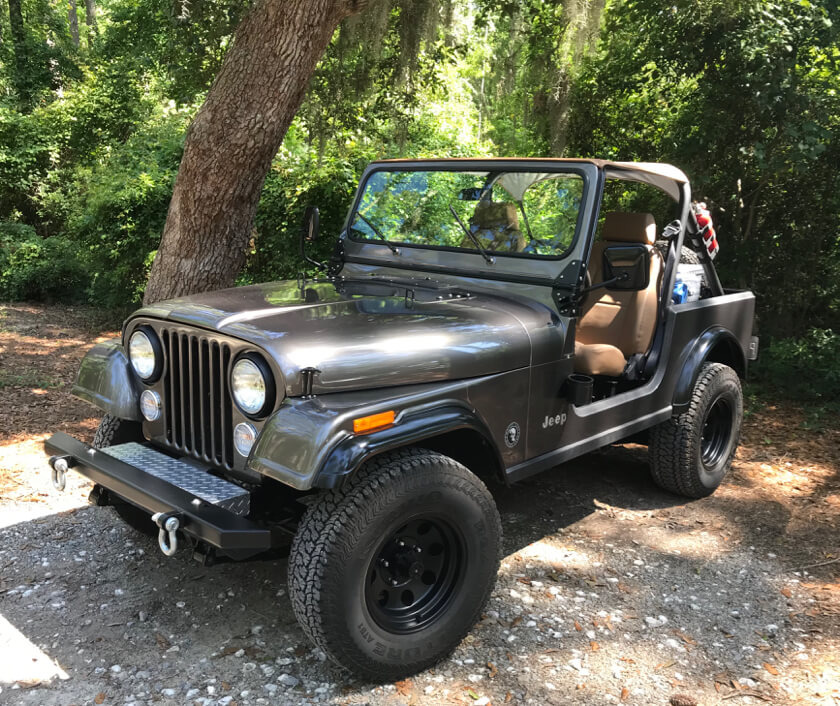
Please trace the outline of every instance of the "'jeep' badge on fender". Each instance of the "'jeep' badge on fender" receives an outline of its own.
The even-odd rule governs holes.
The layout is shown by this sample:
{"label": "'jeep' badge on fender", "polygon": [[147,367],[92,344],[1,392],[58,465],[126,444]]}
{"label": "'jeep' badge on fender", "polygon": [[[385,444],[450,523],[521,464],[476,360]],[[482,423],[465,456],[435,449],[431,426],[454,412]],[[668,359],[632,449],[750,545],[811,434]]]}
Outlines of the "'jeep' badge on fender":
{"label": "'jeep' badge on fender", "polygon": [[520,426],[515,422],[511,422],[508,426],[505,432],[504,439],[505,443],[508,448],[512,448],[518,444],[521,434]]}
{"label": "'jeep' badge on fender", "polygon": [[546,416],[541,426],[544,429],[555,426],[561,426],[565,424],[566,419],[567,415],[564,413],[562,414],[558,414],[554,416]]}

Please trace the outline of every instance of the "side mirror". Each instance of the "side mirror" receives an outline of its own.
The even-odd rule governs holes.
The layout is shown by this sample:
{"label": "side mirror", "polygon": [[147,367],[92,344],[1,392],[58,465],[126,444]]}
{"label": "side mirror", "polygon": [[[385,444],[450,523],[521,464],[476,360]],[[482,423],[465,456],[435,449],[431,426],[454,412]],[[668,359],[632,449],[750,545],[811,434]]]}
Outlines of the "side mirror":
{"label": "side mirror", "polygon": [[306,208],[304,219],[300,234],[300,253],[305,262],[320,268],[324,268],[324,264],[310,257],[306,252],[306,243],[316,241],[319,231],[319,209],[313,205]]}
{"label": "side mirror", "polygon": [[608,289],[630,291],[639,291],[647,288],[650,280],[650,252],[649,247],[641,244],[625,244],[627,245],[611,246],[604,249],[603,256],[603,268],[605,283]]}

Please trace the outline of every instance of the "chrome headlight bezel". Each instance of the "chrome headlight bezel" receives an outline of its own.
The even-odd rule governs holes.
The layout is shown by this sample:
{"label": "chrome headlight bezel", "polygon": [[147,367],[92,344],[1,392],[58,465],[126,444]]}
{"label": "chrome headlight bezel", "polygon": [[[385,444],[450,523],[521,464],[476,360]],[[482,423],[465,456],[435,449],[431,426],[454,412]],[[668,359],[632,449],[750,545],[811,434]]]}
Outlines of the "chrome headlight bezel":
{"label": "chrome headlight bezel", "polygon": [[[268,415],[273,408],[276,392],[274,377],[270,368],[262,356],[252,352],[248,352],[237,357],[230,369],[230,383],[231,396],[239,411],[249,419],[260,419]],[[241,395],[237,388],[237,367],[241,370],[248,370],[248,375],[255,379],[254,372],[261,378],[263,391],[259,406],[256,402],[249,404],[241,399]]]}
{"label": "chrome headlight bezel", "polygon": [[[163,367],[163,351],[159,338],[152,328],[148,326],[140,326],[132,332],[128,340],[127,349],[128,358],[134,372],[146,385],[154,382],[160,377]],[[147,351],[151,353],[152,367],[139,365],[140,355],[140,347],[144,346],[143,339],[148,343]],[[133,345],[136,340],[138,345]],[[144,375],[146,371],[150,372]]]}

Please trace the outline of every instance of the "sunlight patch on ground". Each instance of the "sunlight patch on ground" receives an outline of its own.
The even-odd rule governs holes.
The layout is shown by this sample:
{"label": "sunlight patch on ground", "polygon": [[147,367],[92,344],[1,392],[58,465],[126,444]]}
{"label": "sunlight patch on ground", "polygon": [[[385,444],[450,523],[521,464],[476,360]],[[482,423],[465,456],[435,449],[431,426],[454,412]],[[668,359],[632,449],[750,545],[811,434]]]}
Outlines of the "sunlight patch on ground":
{"label": "sunlight patch on ground", "polygon": [[0,684],[18,684],[22,686],[33,686],[40,683],[48,682],[57,677],[62,680],[69,679],[69,675],[52,659],[34,644],[2,615],[0,615],[0,671]]}
{"label": "sunlight patch on ground", "polygon": [[588,555],[567,547],[558,547],[545,540],[539,540],[523,548],[515,555],[530,563],[536,562],[550,566],[551,568],[562,567],[566,569],[590,569],[594,559]]}
{"label": "sunlight patch on ground", "polygon": [[49,434],[32,436],[24,441],[14,441],[0,445],[0,513],[0,528],[62,512],[86,506],[89,492],[92,484],[80,474],[73,472],[67,474],[67,484],[63,493],[54,489],[51,482],[47,456],[43,449],[43,441]]}

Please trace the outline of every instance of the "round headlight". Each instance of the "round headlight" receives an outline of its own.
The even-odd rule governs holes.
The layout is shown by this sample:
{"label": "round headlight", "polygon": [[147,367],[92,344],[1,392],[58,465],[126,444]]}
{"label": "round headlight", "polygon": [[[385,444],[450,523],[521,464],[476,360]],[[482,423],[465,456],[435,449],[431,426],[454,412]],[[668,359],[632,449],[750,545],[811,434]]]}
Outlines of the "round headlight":
{"label": "round headlight", "polygon": [[249,416],[257,416],[267,411],[267,407],[273,402],[273,384],[270,373],[263,362],[250,357],[242,357],[234,364],[231,375],[231,384],[234,400],[242,412]]}
{"label": "round headlight", "polygon": [[139,377],[145,381],[151,379],[157,371],[158,367],[158,354],[150,336],[153,335],[148,333],[143,330],[137,330],[131,336],[129,340],[129,358],[133,368]]}

